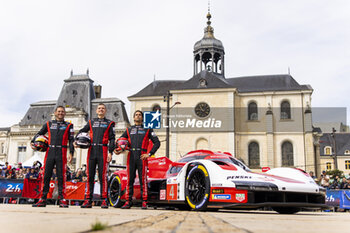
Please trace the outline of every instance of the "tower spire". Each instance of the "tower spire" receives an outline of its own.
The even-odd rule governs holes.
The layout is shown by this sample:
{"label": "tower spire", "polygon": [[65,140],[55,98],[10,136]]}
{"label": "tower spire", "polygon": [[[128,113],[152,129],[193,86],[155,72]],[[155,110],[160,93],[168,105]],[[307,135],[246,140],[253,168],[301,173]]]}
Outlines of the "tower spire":
{"label": "tower spire", "polygon": [[194,75],[195,75],[203,71],[203,70],[224,76],[224,53],[225,55],[224,48],[222,42],[214,37],[214,30],[211,24],[211,18],[212,18],[210,10],[211,10],[210,5],[210,0],[208,0],[208,11],[206,16],[207,20],[206,26],[204,29],[204,34],[203,38],[195,43],[194,48]]}

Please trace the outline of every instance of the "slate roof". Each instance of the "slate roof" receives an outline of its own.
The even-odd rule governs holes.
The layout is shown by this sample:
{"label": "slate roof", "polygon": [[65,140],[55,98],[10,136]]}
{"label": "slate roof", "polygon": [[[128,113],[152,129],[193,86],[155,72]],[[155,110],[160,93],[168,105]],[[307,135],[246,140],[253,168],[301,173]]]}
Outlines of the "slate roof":
{"label": "slate roof", "polygon": [[46,121],[51,120],[51,115],[56,107],[56,106],[61,105],[67,107],[72,107],[83,110],[87,115],[87,120],[93,118],[95,115],[97,105],[102,102],[106,105],[107,111],[106,117],[116,122],[129,122],[124,104],[119,98],[102,98],[96,99],[93,83],[94,81],[90,79],[88,75],[71,75],[68,79],[64,80],[64,84],[61,90],[58,100],[48,101],[42,101],[31,104],[27,112],[19,124],[20,126],[29,125],[43,125]]}
{"label": "slate roof", "polygon": [[27,125],[41,125],[45,123],[46,121],[51,120],[51,115],[53,112],[55,108],[57,101],[40,101],[30,105],[30,107],[23,118],[22,119],[19,123],[20,126]]}
{"label": "slate roof", "polygon": [[93,85],[93,80],[90,79],[88,75],[73,75],[68,79],[64,80],[64,84],[61,90],[59,97],[57,101],[57,105],[61,105],[67,107],[75,107],[84,110],[88,114],[88,118],[91,114],[91,101],[96,98]]}
{"label": "slate roof", "polygon": [[[202,89],[217,88],[236,88],[239,93],[259,92],[268,91],[282,91],[305,90],[313,90],[310,85],[301,85],[296,82],[292,76],[287,74],[273,75],[250,76],[231,78],[226,79],[221,75],[206,71],[202,71],[186,81],[182,80],[158,80],[154,81],[137,93],[128,97],[164,96],[168,90]],[[203,87],[200,85],[200,80],[205,80],[207,85]]]}
{"label": "slate roof", "polygon": [[285,74],[278,75],[271,75],[251,76],[232,78],[227,79],[232,86],[237,88],[238,92],[244,93],[249,92],[275,91],[281,91],[304,90],[312,90],[311,86],[307,85],[301,85],[297,83],[291,75]]}
{"label": "slate roof", "polygon": [[[350,150],[350,133],[336,133],[335,135],[335,139],[337,151],[337,155],[345,155],[345,152],[346,150]],[[330,146],[333,147],[333,139],[330,133],[324,133],[321,137],[319,141],[320,143],[320,155],[323,156],[328,156],[324,154],[324,149],[326,146]]]}
{"label": "slate roof", "polygon": [[99,98],[92,100],[92,118],[96,116],[96,109],[99,103],[103,103],[105,104],[107,109],[106,118],[116,122],[120,122],[124,121],[128,123],[129,123],[129,120],[125,109],[125,105],[124,102],[117,98]]}

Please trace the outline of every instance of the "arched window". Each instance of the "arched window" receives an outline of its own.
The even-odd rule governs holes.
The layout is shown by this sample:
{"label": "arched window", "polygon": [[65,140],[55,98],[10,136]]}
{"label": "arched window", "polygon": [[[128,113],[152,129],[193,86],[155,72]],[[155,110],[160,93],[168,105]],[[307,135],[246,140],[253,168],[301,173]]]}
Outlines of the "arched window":
{"label": "arched window", "polygon": [[199,138],[196,142],[196,150],[203,149],[209,149],[208,140],[204,138]]}
{"label": "arched window", "polygon": [[293,151],[293,144],[287,141],[282,144],[282,166],[286,167],[293,166],[294,166]]}
{"label": "arched window", "polygon": [[251,142],[248,147],[249,167],[252,168],[259,168],[260,166],[260,161],[259,144],[256,142]]}
{"label": "arched window", "polygon": [[255,102],[251,102],[250,104],[249,102],[248,109],[248,120],[258,120],[258,113],[257,104]]}
{"label": "arched window", "polygon": [[157,111],[157,109],[160,113],[161,112],[161,108],[159,104],[155,104],[154,106],[153,104],[152,111]]}
{"label": "arched window", "polygon": [[281,104],[281,119],[291,119],[291,114],[290,103],[287,101],[283,101]]}

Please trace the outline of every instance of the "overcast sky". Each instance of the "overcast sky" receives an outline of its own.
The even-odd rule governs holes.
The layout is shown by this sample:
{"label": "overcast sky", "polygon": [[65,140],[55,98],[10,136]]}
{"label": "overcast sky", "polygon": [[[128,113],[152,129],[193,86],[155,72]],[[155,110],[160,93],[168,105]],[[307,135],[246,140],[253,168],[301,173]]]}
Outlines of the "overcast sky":
{"label": "overcast sky", "polygon": [[[38,1],[0,0],[0,73],[1,81],[0,104],[0,127],[7,127],[18,123],[24,115],[31,103],[43,100],[56,100],[63,84],[63,80],[69,78],[71,68],[77,74],[85,73],[88,67],[90,71],[90,78],[102,86],[102,97],[118,97],[126,103],[128,114],[130,104],[126,97],[134,94],[152,81],[155,75],[156,79],[189,79],[193,73],[193,44],[202,38],[203,30],[206,25],[207,0],[132,0],[128,1],[114,0],[82,0]],[[293,77],[301,84],[310,84],[314,89],[312,103],[312,107],[350,107],[349,93],[350,89],[350,0],[211,0],[212,23],[215,37],[223,42],[225,49],[225,71],[226,77],[288,73],[288,66]]]}

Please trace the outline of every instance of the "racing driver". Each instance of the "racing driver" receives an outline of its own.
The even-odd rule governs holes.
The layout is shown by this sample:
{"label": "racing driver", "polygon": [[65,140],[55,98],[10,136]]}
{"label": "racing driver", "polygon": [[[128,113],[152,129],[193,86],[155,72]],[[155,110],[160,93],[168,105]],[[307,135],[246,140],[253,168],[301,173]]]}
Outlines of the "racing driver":
{"label": "racing driver", "polygon": [[[122,135],[121,138],[127,138],[129,142],[130,146],[130,151],[127,157],[127,175],[126,202],[122,207],[124,209],[130,209],[132,205],[133,189],[134,182],[136,174],[136,170],[138,170],[138,174],[140,185],[141,194],[142,202],[142,209],[147,209],[147,160],[150,156],[154,155],[160,146],[160,142],[153,129],[145,129],[142,124],[143,122],[143,115],[142,111],[138,110],[134,112],[134,121],[135,125],[128,128],[126,130]],[[154,144],[150,151],[147,151],[150,146],[150,141]],[[114,152],[118,154],[122,152],[115,150]]]}
{"label": "racing driver", "polygon": [[57,176],[58,184],[58,189],[59,207],[68,207],[68,204],[65,198],[66,190],[66,181],[67,159],[67,144],[69,141],[69,150],[68,163],[71,163],[73,157],[74,151],[73,143],[74,137],[73,124],[63,120],[66,114],[65,108],[62,106],[57,106],[54,113],[56,120],[48,121],[43,125],[41,129],[34,137],[31,142],[31,146],[35,151],[34,143],[35,139],[39,136],[48,133],[49,146],[46,152],[44,163],[44,169],[43,173],[44,175],[42,189],[42,193],[41,197],[37,203],[32,205],[34,207],[45,207],[46,205],[47,195],[49,191],[49,186],[54,167],[56,165]]}
{"label": "racing driver", "polygon": [[[87,187],[85,195],[85,200],[81,208],[92,208],[92,201],[94,186],[94,181],[97,164],[98,166],[98,171],[99,179],[101,186],[100,190],[102,199],[101,208],[108,208],[107,195],[108,184],[107,183],[108,165],[112,158],[112,154],[115,146],[114,122],[105,118],[106,112],[107,112],[105,104],[101,103],[97,106],[96,112],[98,117],[91,120],[80,130],[78,134],[82,132],[90,132],[91,144],[88,152],[87,161]],[[77,147],[76,142],[73,146]]]}

